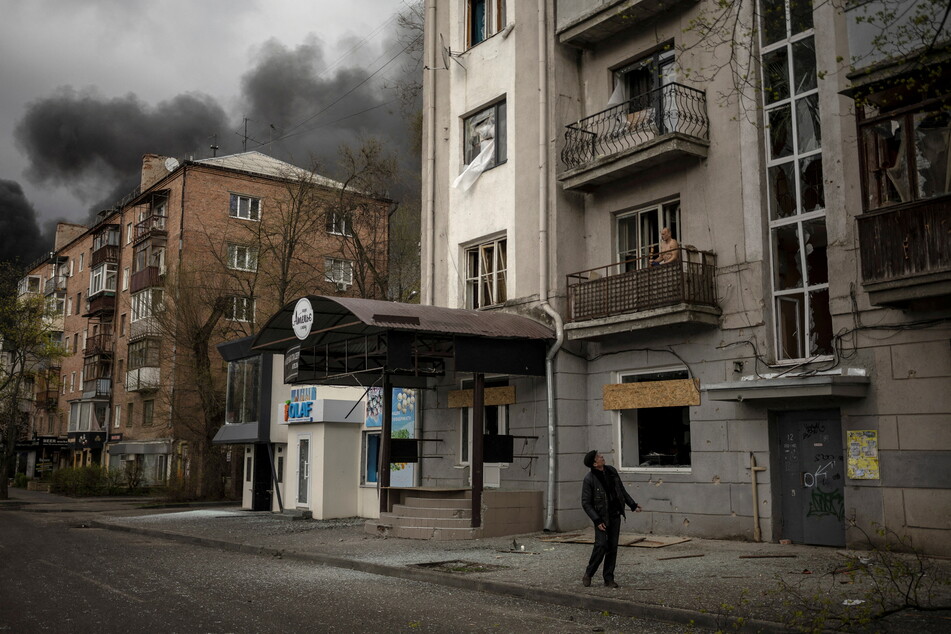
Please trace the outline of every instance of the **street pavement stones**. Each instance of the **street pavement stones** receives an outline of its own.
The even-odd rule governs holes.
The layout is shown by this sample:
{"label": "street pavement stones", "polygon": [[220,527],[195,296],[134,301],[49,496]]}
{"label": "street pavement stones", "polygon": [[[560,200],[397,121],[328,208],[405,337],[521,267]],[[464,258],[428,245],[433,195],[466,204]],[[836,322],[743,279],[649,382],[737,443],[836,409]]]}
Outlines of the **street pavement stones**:
{"label": "street pavement stones", "polygon": [[[857,565],[871,553],[831,548],[695,538],[661,548],[621,547],[616,574],[617,589],[606,588],[600,576],[593,577],[591,587],[583,587],[581,580],[591,547],[586,544],[552,542],[548,533],[470,540],[446,541],[409,540],[365,534],[362,519],[290,520],[278,514],[245,511],[233,505],[174,508],[148,508],[152,498],[72,498],[11,488],[11,501],[0,502],[0,508],[18,508],[25,511],[71,512],[91,526],[141,534],[234,551],[294,559],[394,577],[500,594],[567,606],[714,629],[732,629],[734,619],[742,619],[744,631],[789,632],[789,614],[826,596],[837,610],[849,602],[858,602],[852,610],[862,609],[870,599],[867,575],[843,572],[850,564]],[[925,613],[902,613],[875,623],[874,630],[890,632],[946,632],[951,624],[951,610]],[[938,573],[951,580],[951,561],[935,560]],[[951,589],[945,584],[937,603],[951,607]],[[831,629],[833,621],[820,624]]]}

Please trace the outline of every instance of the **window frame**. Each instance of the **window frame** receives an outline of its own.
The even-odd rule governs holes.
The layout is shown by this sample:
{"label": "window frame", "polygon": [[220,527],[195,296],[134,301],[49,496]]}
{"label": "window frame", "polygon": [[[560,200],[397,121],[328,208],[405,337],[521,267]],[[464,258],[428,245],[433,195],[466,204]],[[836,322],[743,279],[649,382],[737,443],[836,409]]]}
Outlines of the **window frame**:
{"label": "window frame", "polygon": [[[482,43],[503,30],[506,24],[506,13],[505,0],[467,0],[465,10],[466,17],[465,22],[465,46],[467,50]],[[482,20],[481,29],[474,21],[477,17],[476,13],[478,6],[482,6]]]}
{"label": "window frame", "polygon": [[[508,271],[507,236],[501,235],[494,238],[464,247],[465,275],[465,304],[466,308],[475,310],[503,305],[508,297]],[[483,271],[485,251],[492,247],[492,254],[493,266],[491,271]],[[477,271],[472,271],[473,255],[477,256],[474,261],[477,267]],[[486,290],[490,296],[486,301]]]}
{"label": "window frame", "polygon": [[[224,318],[228,320],[245,323],[250,323],[254,322],[256,303],[254,297],[240,296],[229,296]],[[242,305],[242,311],[238,310],[240,301]]]}
{"label": "window frame", "polygon": [[129,372],[143,368],[155,368],[160,366],[161,352],[161,340],[153,337],[148,337],[133,342],[128,345],[127,366]]}
{"label": "window frame", "polygon": [[[680,196],[646,206],[619,212],[614,215],[615,250],[615,260],[621,267],[623,272],[635,269],[647,268],[651,258],[659,253],[660,245],[660,234],[663,228],[669,228],[672,236],[679,244],[683,244],[681,227],[682,207]],[[627,232],[622,230],[626,222],[635,218],[635,245],[625,245]],[[645,222],[649,225],[646,230],[652,234],[645,240]],[[649,219],[652,214],[656,216],[653,222]]]}
{"label": "window frame", "polygon": [[[810,273],[822,274],[807,257],[818,246],[807,242],[808,228],[821,224],[827,237],[828,209],[825,198],[825,173],[822,136],[822,118],[819,109],[819,88],[813,5],[792,6],[792,0],[780,0],[783,7],[782,21],[776,12],[760,11],[760,62],[763,69],[763,86],[759,90],[765,125],[764,154],[764,173],[767,190],[766,210],[769,235],[770,281],[775,359],[778,364],[795,364],[833,359],[831,316],[829,309],[828,257],[825,262],[825,281],[814,282]],[[784,264],[798,266],[799,284],[782,282]],[[800,127],[803,121],[814,126],[811,137],[802,137]],[[780,249],[779,244],[791,228],[796,232],[795,240],[785,240],[786,249]],[[774,136],[773,127],[788,126],[786,137]],[[825,344],[831,348],[827,352],[812,352],[812,347]],[[813,173],[810,181],[806,176],[814,165],[819,167],[818,179]],[[829,337],[829,342],[816,342],[819,332]],[[792,208],[788,210],[789,192],[792,187]],[[784,253],[795,254],[794,258],[780,259]],[[814,198],[811,208],[806,208],[810,197]],[[791,186],[789,180],[789,166],[792,170]],[[815,103],[815,113],[810,108],[810,103]],[[799,118],[804,112],[811,117]],[[825,311],[821,300],[825,296]]]}
{"label": "window frame", "polygon": [[227,264],[228,268],[241,271],[256,272],[258,267],[258,248],[256,247],[232,243],[227,243]]}
{"label": "window frame", "polygon": [[[347,287],[352,286],[354,273],[354,262],[343,258],[325,257],[324,267],[324,281],[334,284],[342,284]],[[338,264],[342,268],[346,268],[346,271],[342,270],[339,272],[344,273],[343,279],[336,279],[337,270]]]}
{"label": "window frame", "polygon": [[164,289],[153,287],[131,294],[130,298],[131,314],[131,323],[150,318],[162,308],[162,304],[164,297]]}
{"label": "window frame", "polygon": [[[488,171],[507,162],[507,105],[506,95],[503,96],[471,113],[461,118],[462,128],[462,139],[463,165],[469,165],[481,152],[482,135],[476,131],[482,120],[490,115],[493,119],[492,136],[494,143],[493,156],[489,164],[485,166],[483,172]],[[476,149],[476,142],[480,147]]]}
{"label": "window frame", "polygon": [[327,233],[338,236],[353,237],[353,213],[331,211],[327,213],[325,226]]}
{"label": "window frame", "polygon": [[[619,472],[638,473],[651,473],[655,472],[672,473],[691,473],[693,468],[693,448],[690,442],[690,427],[692,423],[689,411],[689,406],[673,406],[681,409],[685,412],[687,420],[687,438],[688,453],[691,461],[691,465],[666,465],[630,466],[625,463],[624,427],[626,422],[624,416],[626,412],[634,412],[634,419],[627,422],[637,427],[638,423],[637,415],[638,409],[628,410],[617,410],[614,414],[614,430],[616,445],[616,467]],[[625,381],[626,378],[633,377],[673,374],[679,375],[660,380],[676,380],[690,377],[689,369],[684,366],[665,366],[655,368],[617,371],[616,376],[617,383],[629,383],[634,381]],[[640,447],[636,450],[640,459]],[[642,409],[658,409],[656,408],[638,408]]]}
{"label": "window frame", "polygon": [[[261,198],[252,196],[246,194],[230,193],[229,213],[229,217],[256,222],[261,220],[262,206]],[[242,215],[241,202],[247,199],[248,205],[246,215]]]}
{"label": "window frame", "polygon": [[106,262],[96,266],[91,269],[89,279],[89,287],[87,297],[91,298],[97,294],[105,292],[115,293],[117,289],[118,269],[118,264]]}

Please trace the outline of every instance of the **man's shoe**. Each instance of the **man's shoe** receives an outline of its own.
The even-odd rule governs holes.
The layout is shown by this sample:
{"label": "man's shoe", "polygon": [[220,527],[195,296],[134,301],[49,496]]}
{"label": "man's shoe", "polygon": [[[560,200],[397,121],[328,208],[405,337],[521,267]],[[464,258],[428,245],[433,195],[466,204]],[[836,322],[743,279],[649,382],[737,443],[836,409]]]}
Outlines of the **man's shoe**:
{"label": "man's shoe", "polygon": [[591,577],[585,574],[582,578],[582,583],[584,587],[590,587],[591,583]]}
{"label": "man's shoe", "polygon": [[612,579],[613,580],[606,580],[604,583],[605,586],[609,588],[617,588],[619,587],[617,583]]}

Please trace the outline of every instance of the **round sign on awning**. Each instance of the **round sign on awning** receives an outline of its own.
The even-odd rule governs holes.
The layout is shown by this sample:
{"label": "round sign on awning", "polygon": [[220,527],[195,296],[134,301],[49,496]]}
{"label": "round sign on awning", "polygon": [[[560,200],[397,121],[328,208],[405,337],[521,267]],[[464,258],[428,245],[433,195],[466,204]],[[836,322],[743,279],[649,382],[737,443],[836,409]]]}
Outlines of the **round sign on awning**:
{"label": "round sign on awning", "polygon": [[292,316],[292,324],[295,335],[298,339],[303,340],[307,338],[311,331],[314,319],[314,313],[312,305],[308,298],[305,297],[298,300],[295,306]]}

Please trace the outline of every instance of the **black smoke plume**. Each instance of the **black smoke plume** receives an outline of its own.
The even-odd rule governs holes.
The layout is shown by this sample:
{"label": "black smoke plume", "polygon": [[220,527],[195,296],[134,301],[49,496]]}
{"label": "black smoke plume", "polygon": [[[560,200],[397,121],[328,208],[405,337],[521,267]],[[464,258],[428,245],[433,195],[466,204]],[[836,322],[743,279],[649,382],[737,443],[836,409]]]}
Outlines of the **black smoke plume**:
{"label": "black smoke plume", "polygon": [[48,241],[41,231],[37,223],[35,210],[26,198],[20,185],[14,181],[0,179],[0,262],[8,262],[26,266],[52,247],[52,240]]}

